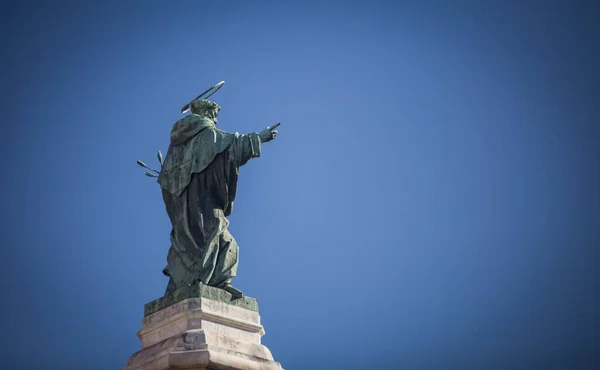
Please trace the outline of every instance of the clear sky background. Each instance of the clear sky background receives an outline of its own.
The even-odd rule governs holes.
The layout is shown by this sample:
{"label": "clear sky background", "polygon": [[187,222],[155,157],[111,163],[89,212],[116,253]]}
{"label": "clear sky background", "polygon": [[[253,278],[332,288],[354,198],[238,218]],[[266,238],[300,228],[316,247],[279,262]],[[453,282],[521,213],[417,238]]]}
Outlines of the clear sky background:
{"label": "clear sky background", "polygon": [[145,303],[162,296],[168,280],[160,273],[166,262],[170,228],[158,185],[135,164],[137,158],[156,165],[156,149],[168,149],[169,132],[186,102],[219,80],[227,83],[213,98],[222,106],[219,125],[226,131],[249,133],[281,121],[279,136],[241,170],[238,194],[230,229],[240,245],[241,261],[235,285],[258,300],[266,334],[262,339],[285,369],[591,369],[599,364],[599,316],[600,176],[599,9],[593,1],[468,1],[404,2],[176,1],[72,1],[2,4],[2,83],[0,152],[2,159],[2,334],[1,368],[119,370],[140,346],[137,336]]}

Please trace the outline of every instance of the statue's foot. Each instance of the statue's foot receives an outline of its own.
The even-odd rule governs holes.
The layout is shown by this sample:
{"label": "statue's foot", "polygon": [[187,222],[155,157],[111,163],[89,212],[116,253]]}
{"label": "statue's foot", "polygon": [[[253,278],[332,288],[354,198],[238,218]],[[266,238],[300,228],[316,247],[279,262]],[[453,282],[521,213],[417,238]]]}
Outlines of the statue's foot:
{"label": "statue's foot", "polygon": [[232,300],[240,299],[243,298],[243,294],[242,291],[238,290],[239,289],[233,287],[231,284],[228,284],[220,288],[226,291],[232,295]]}

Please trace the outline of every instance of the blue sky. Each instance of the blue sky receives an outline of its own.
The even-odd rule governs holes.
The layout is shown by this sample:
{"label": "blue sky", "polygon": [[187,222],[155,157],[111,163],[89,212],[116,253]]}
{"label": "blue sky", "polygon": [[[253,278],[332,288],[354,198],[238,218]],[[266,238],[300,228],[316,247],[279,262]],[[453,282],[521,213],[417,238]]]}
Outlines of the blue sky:
{"label": "blue sky", "polygon": [[598,6],[590,2],[524,1],[518,4],[495,1],[350,2],[272,1],[251,2],[67,1],[54,4],[2,5],[2,131],[0,149],[4,162],[3,192],[2,324],[4,340],[1,362],[12,369],[52,368],[98,370],[119,369],[140,346],[137,336],[145,303],[162,296],[168,280],[161,274],[169,244],[170,226],[157,184],[134,164],[138,158],[155,165],[155,150],[168,148],[169,131],[184,103],[221,79],[227,83],[213,98],[222,106],[219,125],[226,131],[249,133],[281,121],[279,137],[264,146],[262,156],[241,168],[238,193],[230,229],[240,245],[240,265],[235,285],[258,300],[266,334],[262,339],[285,369],[390,368],[431,369],[589,369],[598,363],[598,249],[600,245],[599,87]]}

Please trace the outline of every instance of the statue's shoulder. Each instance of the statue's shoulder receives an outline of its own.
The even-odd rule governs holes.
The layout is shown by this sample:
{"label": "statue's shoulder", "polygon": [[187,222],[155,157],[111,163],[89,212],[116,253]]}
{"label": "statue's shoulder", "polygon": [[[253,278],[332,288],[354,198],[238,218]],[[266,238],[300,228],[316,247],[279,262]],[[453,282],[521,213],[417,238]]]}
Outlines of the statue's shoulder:
{"label": "statue's shoulder", "polygon": [[218,134],[226,136],[233,135],[235,135],[231,133],[223,130],[222,130],[216,127],[212,127],[212,131],[213,130]]}

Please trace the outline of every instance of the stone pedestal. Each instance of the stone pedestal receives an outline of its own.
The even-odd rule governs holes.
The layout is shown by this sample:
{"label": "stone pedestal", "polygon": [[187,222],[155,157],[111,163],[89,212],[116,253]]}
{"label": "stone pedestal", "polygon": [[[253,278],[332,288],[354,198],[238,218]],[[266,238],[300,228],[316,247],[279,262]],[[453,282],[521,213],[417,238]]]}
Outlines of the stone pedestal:
{"label": "stone pedestal", "polygon": [[235,370],[239,369],[250,370],[283,370],[280,364],[274,360],[268,348],[261,344],[261,337],[265,334],[261,324],[256,300],[249,297],[231,301],[231,295],[223,290],[202,285],[198,285],[175,293],[173,297],[163,298],[146,304],[142,327],[138,333],[143,348],[132,356],[123,370],[157,370],[178,369],[201,370]]}

